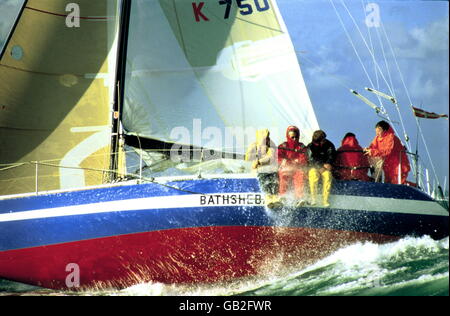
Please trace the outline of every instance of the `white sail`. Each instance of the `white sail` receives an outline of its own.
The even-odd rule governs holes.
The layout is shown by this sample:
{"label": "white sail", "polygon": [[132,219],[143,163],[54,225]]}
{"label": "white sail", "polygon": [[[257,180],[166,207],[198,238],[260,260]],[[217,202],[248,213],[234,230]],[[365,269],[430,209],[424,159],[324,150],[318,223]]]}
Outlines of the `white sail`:
{"label": "white sail", "polygon": [[128,42],[124,108],[122,115],[123,125],[128,134],[169,142],[174,142],[243,153],[248,144],[254,140],[254,131],[259,128],[269,128],[273,139],[277,142],[283,142],[285,130],[289,125],[297,125],[301,130],[303,142],[308,143],[314,130],[319,128],[300,70],[293,46],[275,1],[257,0],[242,2],[238,8],[236,1],[134,0],[132,4]]}

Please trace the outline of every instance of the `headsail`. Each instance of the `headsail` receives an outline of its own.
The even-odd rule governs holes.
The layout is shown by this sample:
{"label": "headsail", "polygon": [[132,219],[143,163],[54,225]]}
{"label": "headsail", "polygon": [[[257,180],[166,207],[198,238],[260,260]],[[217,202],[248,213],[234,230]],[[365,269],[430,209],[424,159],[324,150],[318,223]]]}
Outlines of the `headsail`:
{"label": "headsail", "polygon": [[[26,0],[0,61],[0,164],[9,168],[0,172],[0,194],[8,194],[35,191],[37,182],[40,190],[76,187],[102,183],[104,174],[94,170],[110,168],[111,113],[116,60],[117,0],[77,0],[73,10],[73,0]],[[36,160],[38,164],[28,164]],[[37,171],[38,183],[35,176]]]}
{"label": "headsail", "polygon": [[242,153],[250,142],[254,140],[254,131],[259,128],[269,128],[276,142],[283,140],[285,128],[294,124],[300,127],[304,142],[309,142],[313,131],[319,128],[303,79],[289,35],[274,0],[228,1],[132,0],[127,57],[127,74],[125,84],[125,98],[122,118],[125,130],[129,134],[165,142],[173,142]]}

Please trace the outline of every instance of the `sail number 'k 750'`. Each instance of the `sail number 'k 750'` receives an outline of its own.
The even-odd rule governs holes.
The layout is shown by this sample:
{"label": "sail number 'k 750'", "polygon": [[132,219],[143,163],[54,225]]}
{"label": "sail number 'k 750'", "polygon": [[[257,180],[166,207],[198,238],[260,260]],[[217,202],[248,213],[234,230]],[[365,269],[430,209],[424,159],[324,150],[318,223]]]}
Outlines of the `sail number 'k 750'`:
{"label": "sail number 'k 750'", "polygon": [[[269,0],[219,0],[217,4],[223,5],[225,9],[223,18],[228,19],[233,6],[236,5],[239,10],[239,13],[244,16],[253,14],[256,8],[256,12],[261,12],[269,10],[270,8]],[[194,17],[197,22],[204,21],[209,21],[207,10],[207,7],[205,6],[205,2],[192,2]]]}

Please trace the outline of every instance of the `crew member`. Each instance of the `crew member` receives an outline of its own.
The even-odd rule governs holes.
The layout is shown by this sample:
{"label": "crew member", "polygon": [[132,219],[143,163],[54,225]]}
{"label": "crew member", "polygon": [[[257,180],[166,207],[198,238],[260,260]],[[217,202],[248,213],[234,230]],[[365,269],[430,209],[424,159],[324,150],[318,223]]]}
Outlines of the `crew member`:
{"label": "crew member", "polygon": [[326,134],[323,130],[318,130],[313,133],[312,141],[308,146],[309,163],[310,167],[309,174],[309,180],[311,201],[311,205],[315,205],[317,200],[317,193],[319,180],[322,178],[322,201],[324,207],[330,207],[329,198],[332,182],[332,167],[335,158],[336,152],[334,144],[326,138]]}
{"label": "crew member", "polygon": [[376,135],[369,147],[364,149],[364,151],[370,158],[380,158],[383,162],[382,170],[384,171],[385,183],[402,184],[406,184],[407,176],[410,170],[410,164],[405,149],[400,140],[395,134],[388,122],[384,121],[381,121],[376,124],[375,129]]}
{"label": "crew member", "polygon": [[369,167],[369,163],[367,157],[363,152],[363,148],[359,144],[354,133],[347,133],[342,140],[341,145],[336,152],[336,158],[334,164],[334,177],[341,180],[346,180],[369,181],[369,178],[367,174]]}
{"label": "crew member", "polygon": [[270,138],[270,134],[268,129],[264,129],[256,131],[256,141],[249,146],[244,159],[252,162],[252,169],[256,170],[260,186],[265,195],[265,202],[268,207],[272,207],[279,202],[278,193],[278,169],[276,147],[275,143]]}
{"label": "crew member", "polygon": [[302,206],[307,203],[304,199],[304,187],[308,163],[307,148],[304,144],[299,141],[300,135],[299,129],[295,126],[289,126],[286,131],[286,137],[287,141],[278,146],[279,180],[279,194],[282,196],[286,194],[292,186],[297,201],[296,206]]}

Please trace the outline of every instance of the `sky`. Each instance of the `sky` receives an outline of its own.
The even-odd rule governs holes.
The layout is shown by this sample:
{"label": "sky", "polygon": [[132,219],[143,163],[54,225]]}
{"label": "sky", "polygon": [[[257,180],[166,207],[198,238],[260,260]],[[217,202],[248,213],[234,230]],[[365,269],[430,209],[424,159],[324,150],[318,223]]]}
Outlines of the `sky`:
{"label": "sky", "polygon": [[[338,148],[343,136],[348,132],[355,133],[362,147],[368,146],[375,135],[374,126],[381,119],[374,110],[350,93],[349,89],[354,89],[376,104],[385,108],[398,135],[405,142],[403,125],[408,136],[411,150],[415,152],[418,142],[418,150],[424,166],[430,170],[430,177],[434,179],[434,171],[439,182],[449,188],[449,121],[445,119],[430,120],[420,119],[419,124],[423,137],[419,134],[416,120],[412,114],[410,104],[438,114],[449,114],[449,1],[422,1],[312,0],[277,0],[278,6],[286,24],[295,47],[305,82],[320,126],[327,134],[329,138]],[[0,0],[0,48],[3,43],[13,22],[21,0]],[[375,95],[365,91],[366,86],[395,96],[398,102],[398,109],[390,102],[383,99],[381,104]]]}
{"label": "sky", "polygon": [[[278,4],[296,49],[302,72],[320,126],[335,145],[339,147],[342,137],[348,132],[354,132],[363,148],[369,145],[375,135],[374,126],[381,119],[373,109],[352,94],[348,89],[354,89],[380,107],[377,96],[365,91],[366,86],[389,94],[393,91],[398,103],[398,109],[389,101],[382,99],[382,105],[386,110],[398,135],[405,144],[403,125],[408,136],[411,150],[415,152],[417,145],[417,123],[411,109],[410,104],[428,111],[443,114],[449,114],[449,28],[448,1],[402,1],[332,0],[277,0]],[[419,136],[418,152],[433,179],[433,165],[440,183],[448,188],[449,140],[449,121],[442,118],[437,120],[421,119],[419,125],[424,137]],[[375,23],[372,3],[378,7],[379,24]],[[423,140],[424,139],[432,160],[430,164]]]}

